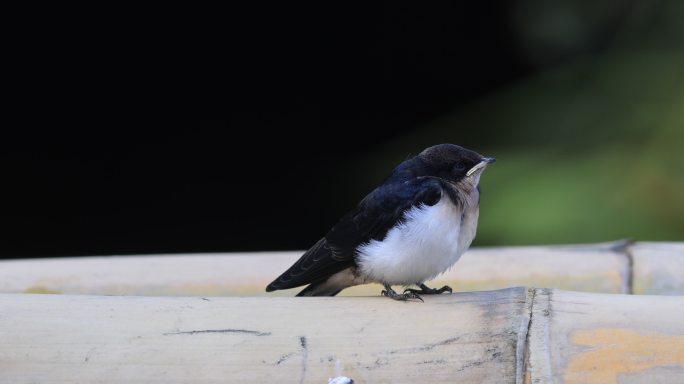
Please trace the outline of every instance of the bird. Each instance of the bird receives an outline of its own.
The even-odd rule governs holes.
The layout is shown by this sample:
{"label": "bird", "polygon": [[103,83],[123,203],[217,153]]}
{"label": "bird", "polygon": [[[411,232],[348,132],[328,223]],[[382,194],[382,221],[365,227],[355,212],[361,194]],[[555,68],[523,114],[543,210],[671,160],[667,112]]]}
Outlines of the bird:
{"label": "bird", "polygon": [[[479,183],[483,171],[497,160],[454,144],[446,143],[431,146],[396,166],[388,177],[362,199],[356,207],[347,213],[288,269],[266,287],[267,292],[308,285],[296,296],[334,296],[346,288],[360,284],[377,283],[384,285],[380,295],[399,301],[423,300],[420,295],[453,292],[449,285],[438,289],[427,287],[425,283],[451,268],[469,247],[476,235],[479,213],[480,192]],[[406,288],[402,293],[394,291],[393,284]],[[407,288],[414,285],[421,289]]]}

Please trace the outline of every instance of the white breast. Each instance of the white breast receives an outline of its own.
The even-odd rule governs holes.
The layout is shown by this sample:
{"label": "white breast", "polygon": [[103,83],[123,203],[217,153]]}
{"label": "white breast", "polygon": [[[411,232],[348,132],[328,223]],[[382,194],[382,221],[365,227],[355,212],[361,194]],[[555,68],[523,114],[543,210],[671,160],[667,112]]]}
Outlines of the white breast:
{"label": "white breast", "polygon": [[479,212],[476,199],[474,204],[466,204],[465,213],[462,220],[462,210],[452,204],[448,198],[444,197],[436,205],[415,207],[408,211],[402,224],[390,230],[382,241],[373,240],[358,249],[358,263],[361,274],[368,280],[395,285],[406,285],[420,283],[430,280],[451,267],[469,246],[474,237]]}

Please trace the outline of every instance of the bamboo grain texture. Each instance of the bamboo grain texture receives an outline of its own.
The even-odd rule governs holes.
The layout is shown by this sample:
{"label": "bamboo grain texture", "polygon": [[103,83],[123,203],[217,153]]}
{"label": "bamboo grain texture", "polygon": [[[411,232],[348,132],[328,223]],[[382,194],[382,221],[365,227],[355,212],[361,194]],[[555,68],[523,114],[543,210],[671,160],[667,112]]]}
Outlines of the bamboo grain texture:
{"label": "bamboo grain texture", "polygon": [[[293,296],[302,288],[268,293],[263,290],[267,284],[296,261],[303,252],[281,252],[120,256],[16,260],[0,261],[0,292],[167,296]],[[684,291],[684,243],[631,243],[618,241],[609,243],[580,245],[476,248],[469,250],[453,268],[429,284],[433,286],[449,285],[457,291],[493,290],[514,286],[530,286],[589,292],[683,295]],[[371,284],[343,290],[342,296],[376,295],[383,289],[380,285]]]}
{"label": "bamboo grain texture", "polygon": [[[0,261],[0,306],[0,383],[323,383],[340,374],[365,383],[684,383],[684,291],[684,246],[679,243],[614,243],[585,245],[471,249],[451,271],[430,285],[449,283],[460,293],[424,297],[425,302],[396,302],[379,296],[379,286],[356,287],[342,297],[292,298],[296,290],[265,296],[264,285],[299,256],[296,252],[276,253],[105,257]],[[539,282],[546,288],[529,288]]]}

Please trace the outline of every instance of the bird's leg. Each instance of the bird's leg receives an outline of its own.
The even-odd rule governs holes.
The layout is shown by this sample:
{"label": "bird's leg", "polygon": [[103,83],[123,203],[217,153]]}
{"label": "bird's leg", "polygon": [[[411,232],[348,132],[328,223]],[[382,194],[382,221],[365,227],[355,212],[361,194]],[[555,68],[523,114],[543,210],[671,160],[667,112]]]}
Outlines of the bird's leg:
{"label": "bird's leg", "polygon": [[390,298],[394,300],[402,301],[406,301],[410,299],[417,299],[423,302],[423,300],[417,293],[411,292],[399,294],[394,291],[389,284],[383,284],[385,289],[381,293],[382,295]]}
{"label": "bird's leg", "polygon": [[404,294],[411,293],[416,294],[420,293],[421,294],[440,294],[448,291],[448,292],[452,293],[452,288],[448,286],[444,286],[440,289],[430,288],[425,285],[426,284],[420,283],[416,285],[420,286],[420,290],[412,289],[408,289],[404,290]]}

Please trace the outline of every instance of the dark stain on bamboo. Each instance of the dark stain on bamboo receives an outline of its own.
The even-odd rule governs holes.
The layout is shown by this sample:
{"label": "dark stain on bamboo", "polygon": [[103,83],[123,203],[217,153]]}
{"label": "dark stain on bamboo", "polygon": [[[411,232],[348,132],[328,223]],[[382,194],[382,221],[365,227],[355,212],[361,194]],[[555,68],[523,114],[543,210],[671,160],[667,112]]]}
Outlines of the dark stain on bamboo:
{"label": "dark stain on bamboo", "polygon": [[218,329],[216,330],[196,330],[190,331],[174,332],[164,333],[165,336],[172,335],[176,335],[187,334],[192,335],[196,334],[217,333],[234,333],[249,334],[257,336],[267,336],[271,335],[271,332],[264,332],[251,330],[237,329]]}

